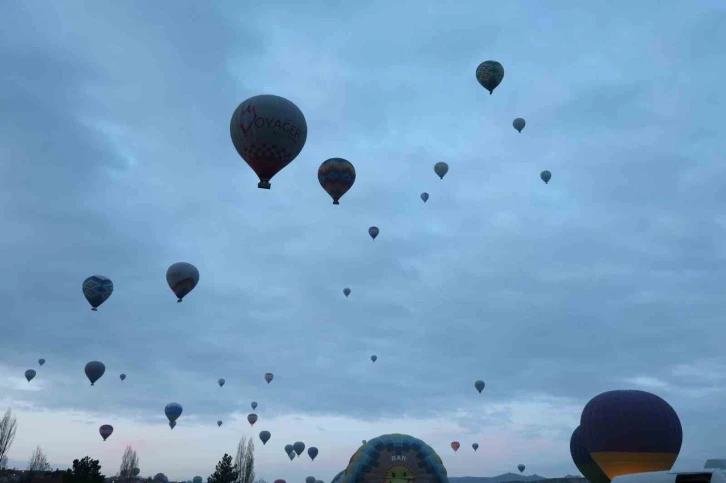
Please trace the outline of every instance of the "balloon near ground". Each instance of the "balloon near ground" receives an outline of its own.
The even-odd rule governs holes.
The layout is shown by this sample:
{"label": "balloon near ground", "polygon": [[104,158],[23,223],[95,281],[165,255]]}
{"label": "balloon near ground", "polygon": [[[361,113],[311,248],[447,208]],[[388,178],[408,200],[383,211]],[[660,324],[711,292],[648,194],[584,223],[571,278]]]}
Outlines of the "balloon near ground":
{"label": "balloon near ground", "polygon": [[664,400],[658,396],[644,391],[634,390],[616,390],[602,393],[589,401],[583,410],[580,422],[582,439],[592,458],[610,480],[617,476],[635,473],[670,470],[677,458],[681,448],[683,435],[680,419],[674,409]]}
{"label": "balloon near ground", "polygon": [[521,474],[522,473],[523,473],[525,469],[525,465],[523,464],[519,464],[518,467],[517,467]]}
{"label": "balloon near ground", "polygon": [[233,144],[238,153],[259,178],[258,188],[271,189],[270,180],[299,155],[305,144],[307,136],[307,124],[304,115],[296,105],[283,97],[272,95],[258,95],[244,101],[235,109],[230,122],[230,133]]}
{"label": "balloon near ground", "polygon": [[441,459],[432,448],[422,441],[409,435],[401,434],[387,434],[372,439],[358,449],[351,459],[344,475],[341,479],[340,483],[404,483],[408,482],[425,483],[448,483],[448,475]]}
{"label": "balloon near ground", "polygon": [[570,451],[572,459],[575,465],[585,478],[591,483],[610,483],[610,479],[602,471],[592,458],[586,448],[582,439],[581,429],[579,425],[573,432],[570,441]]}

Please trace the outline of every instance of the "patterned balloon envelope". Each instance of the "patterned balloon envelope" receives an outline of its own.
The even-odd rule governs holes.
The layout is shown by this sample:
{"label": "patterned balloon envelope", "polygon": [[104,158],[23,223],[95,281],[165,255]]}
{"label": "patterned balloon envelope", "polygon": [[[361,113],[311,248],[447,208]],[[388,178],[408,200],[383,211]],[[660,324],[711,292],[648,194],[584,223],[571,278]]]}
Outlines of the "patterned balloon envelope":
{"label": "patterned balloon envelope", "polygon": [[319,183],[330,196],[333,200],[333,204],[339,204],[340,199],[354,184],[356,177],[356,172],[354,166],[348,161],[342,158],[332,158],[323,162],[320,166],[318,172]]}
{"label": "patterned balloon envelope", "polygon": [[492,94],[494,89],[502,82],[504,75],[504,70],[502,64],[496,61],[489,60],[481,63],[476,70],[476,78],[478,82]]}
{"label": "patterned balloon envelope", "polygon": [[85,279],[82,285],[82,290],[85,297],[92,307],[91,311],[97,311],[97,308],[109,298],[113,292],[113,284],[111,280],[106,277],[99,275],[95,275]]}
{"label": "patterned balloon envelope", "polygon": [[167,283],[171,289],[178,298],[178,302],[182,302],[182,299],[195,288],[199,281],[199,271],[194,265],[184,262],[178,262],[169,267],[166,274]]}

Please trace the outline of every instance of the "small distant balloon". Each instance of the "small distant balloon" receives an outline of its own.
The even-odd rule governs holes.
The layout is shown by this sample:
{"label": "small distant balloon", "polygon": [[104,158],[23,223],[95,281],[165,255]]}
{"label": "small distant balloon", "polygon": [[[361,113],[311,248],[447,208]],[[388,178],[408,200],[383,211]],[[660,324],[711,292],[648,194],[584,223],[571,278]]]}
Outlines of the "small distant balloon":
{"label": "small distant balloon", "polygon": [[99,275],[95,275],[85,279],[82,285],[82,290],[85,297],[92,307],[92,311],[97,311],[97,308],[109,298],[113,292],[113,284],[111,280],[104,276]]}
{"label": "small distant balloon", "polygon": [[247,419],[251,426],[254,426],[255,422],[258,420],[258,416],[254,413],[250,413],[249,415],[248,413]]}
{"label": "small distant balloon", "polygon": [[104,374],[106,369],[104,364],[99,361],[89,361],[86,365],[84,370],[87,377],[91,383],[91,386],[94,386],[95,382],[99,380]]}
{"label": "small distant balloon", "polygon": [[258,404],[256,401],[252,401],[251,406],[254,411],[257,408]]}
{"label": "small distant balloon", "polygon": [[203,479],[201,476],[195,476],[192,481],[194,482],[192,483],[202,483]]}
{"label": "small distant balloon", "polygon": [[296,455],[295,455],[294,451],[290,451],[292,452],[288,453],[288,456],[291,461],[295,458]]}
{"label": "small distant balloon", "polygon": [[140,473],[140,469],[136,467],[135,466],[132,470],[132,473],[134,477],[137,477]]}
{"label": "small distant balloon", "polygon": [[512,122],[513,126],[520,134],[522,130],[523,130],[526,125],[526,121],[522,118],[517,118]]}
{"label": "small distant balloon", "polygon": [[460,446],[460,443],[456,441],[453,441],[451,444],[452,449],[456,452],[457,452]]}
{"label": "small distant balloon", "polygon": [[25,371],[25,376],[28,382],[30,382],[36,375],[36,371],[32,369],[29,369]]}
{"label": "small distant balloon", "polygon": [[217,423],[218,427],[222,427],[220,426],[224,423],[220,420],[218,420]]}
{"label": "small distant balloon", "polygon": [[343,292],[346,298],[347,297],[350,295],[351,291],[351,289],[346,287],[347,288],[344,288]]}
{"label": "small distant balloon", "polygon": [[222,387],[223,387],[225,383],[225,379],[221,378],[218,381],[219,386]]}
{"label": "small distant balloon", "polygon": [[112,434],[114,429],[111,425],[105,424],[99,428],[99,432],[104,442]]}
{"label": "small distant balloon", "polygon": [[274,379],[274,375],[271,373],[266,373],[264,377],[266,381],[268,384]]}
{"label": "small distant balloon", "polygon": [[304,442],[298,441],[293,444],[293,449],[298,456],[304,451],[305,447],[305,446]]}
{"label": "small distant balloon", "polygon": [[178,262],[169,267],[166,274],[167,283],[171,289],[178,298],[177,303],[182,302],[183,298],[191,292],[195,288],[199,281],[199,271],[194,265],[184,262]]}
{"label": "small distant balloon", "polygon": [[38,360],[39,365],[42,366],[43,366],[46,361],[44,358],[42,358]]}
{"label": "small distant balloon", "polygon": [[421,193],[420,197],[423,201],[425,203],[427,202],[429,198],[429,194],[426,192],[422,192],[424,193]]}
{"label": "small distant balloon", "polygon": [[372,362],[376,362],[377,358],[377,355],[371,355],[370,360],[371,358]]}
{"label": "small distant balloon", "polygon": [[126,374],[122,373],[121,375],[120,373],[120,377],[119,375],[121,381],[124,381],[126,378]]}
{"label": "small distant balloon", "polygon": [[479,444],[478,443],[474,443],[473,442],[472,447],[475,451],[478,450],[479,446]]}
{"label": "small distant balloon", "polygon": [[480,85],[489,91],[491,95],[496,87],[502,82],[504,75],[504,70],[502,64],[496,61],[491,60],[480,63],[476,70],[476,78]]}
{"label": "small distant balloon", "polygon": [[521,474],[525,469],[525,465],[523,464],[519,464],[518,467],[517,467]]}
{"label": "small distant balloon", "polygon": [[286,483],[286,480],[282,479],[277,479],[272,483]]}
{"label": "small distant balloon", "polygon": [[434,166],[434,170],[437,175],[442,179],[448,173],[449,167],[447,163],[445,162],[437,162]]}
{"label": "small distant balloon", "polygon": [[310,460],[314,460],[318,454],[318,449],[315,447],[311,447],[307,449],[308,456],[312,459]]}
{"label": "small distant balloon", "polygon": [[330,196],[333,200],[333,204],[339,204],[340,199],[353,185],[356,178],[356,174],[354,166],[348,161],[342,158],[332,158],[323,162],[320,166],[318,172],[319,183]]}
{"label": "small distant balloon", "polygon": [[291,454],[289,453],[293,452],[293,446],[292,444],[288,444],[286,445],[285,445],[284,449],[287,454]]}
{"label": "small distant balloon", "polygon": [[260,432],[259,435],[260,440],[263,442],[263,445],[267,445],[266,444],[269,440],[271,438],[271,434],[270,432],[265,430]]}
{"label": "small distant balloon", "polygon": [[369,234],[374,241],[377,236],[378,236],[379,232],[379,228],[375,226],[371,226],[368,231]]}
{"label": "small distant balloon", "polygon": [[480,380],[476,380],[474,384],[475,387],[478,392],[481,393],[485,387],[485,385],[484,381]]}
{"label": "small distant balloon", "polygon": [[311,476],[307,476],[305,480],[306,483],[315,483],[316,480],[315,477]]}
{"label": "small distant balloon", "polygon": [[541,172],[540,177],[546,184],[548,183],[552,176],[550,171],[546,170],[545,170]]}

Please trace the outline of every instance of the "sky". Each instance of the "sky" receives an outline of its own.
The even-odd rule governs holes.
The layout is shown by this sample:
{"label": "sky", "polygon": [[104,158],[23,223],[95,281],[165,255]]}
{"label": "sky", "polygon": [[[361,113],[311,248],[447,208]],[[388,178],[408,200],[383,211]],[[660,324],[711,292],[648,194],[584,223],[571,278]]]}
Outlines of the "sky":
{"label": "sky", "polygon": [[[526,472],[552,477],[578,473],[569,455],[569,439],[589,398],[611,389],[643,389],[665,398],[679,414],[685,435],[676,468],[699,468],[707,458],[725,457],[726,364],[724,311],[726,142],[719,119],[726,97],[721,87],[726,73],[726,6],[719,0],[670,3],[666,8],[653,1],[574,2],[386,0],[305,2],[98,2],[69,0],[62,2],[4,2],[0,46],[0,271],[0,411],[10,407],[18,419],[18,432],[8,458],[21,468],[39,444],[53,466],[64,467],[87,454],[100,460],[105,475],[117,474],[125,445],[137,449],[142,476],[163,472],[172,480],[210,475],[224,452],[233,453],[239,439],[269,429],[273,438],[264,446],[256,439],[257,477],[300,482],[309,474],[327,482],[343,468],[362,440],[398,431],[423,439],[440,454],[451,476],[493,476],[526,464]],[[309,137],[301,154],[264,189],[231,144],[228,121],[239,102],[265,92],[291,99],[306,116]],[[358,175],[352,188],[335,207],[315,178],[319,163],[334,156],[351,160]],[[169,264],[190,261],[201,271],[199,286],[178,305],[164,278]],[[81,293],[81,281],[96,273],[113,279],[112,298],[93,313]],[[506,76],[492,96],[475,81],[476,66],[487,59],[502,62]],[[282,446],[297,440],[320,449],[318,458],[289,461]],[[107,374],[91,388],[82,370],[89,360],[104,361]],[[163,407],[174,400],[185,408],[173,432],[167,425]],[[444,159],[451,168],[443,181],[434,174],[433,164]],[[252,429],[245,419],[255,399],[259,420]],[[98,434],[101,423],[116,429],[105,443]],[[528,121],[521,135],[510,124],[516,116]],[[22,376],[29,367],[39,372],[30,384]],[[553,173],[547,186],[538,177],[544,168]],[[366,233],[372,224],[381,229],[375,242]],[[487,382],[481,395],[472,386],[477,378]],[[462,442],[457,454],[448,447],[453,439]]]}

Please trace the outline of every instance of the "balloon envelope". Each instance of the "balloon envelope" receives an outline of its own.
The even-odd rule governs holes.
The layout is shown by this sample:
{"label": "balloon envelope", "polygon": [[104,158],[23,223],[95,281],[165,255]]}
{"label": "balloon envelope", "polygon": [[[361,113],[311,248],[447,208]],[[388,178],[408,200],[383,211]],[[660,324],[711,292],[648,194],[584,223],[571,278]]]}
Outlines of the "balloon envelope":
{"label": "balloon envelope", "polygon": [[481,85],[492,94],[494,89],[502,82],[504,75],[504,70],[502,64],[496,61],[491,60],[480,63],[476,70],[476,78],[480,85]]}
{"label": "balloon envelope", "polygon": [[526,121],[522,118],[517,118],[512,122],[513,126],[517,131],[521,133],[521,132],[524,128],[526,124]]}
{"label": "balloon envelope", "polygon": [[225,382],[225,379],[220,378],[218,381],[218,383],[220,387],[224,386]]}
{"label": "balloon envelope", "polygon": [[480,380],[476,380],[474,384],[476,389],[479,393],[481,393],[485,387],[485,385],[484,381]]}
{"label": "balloon envelope", "polygon": [[286,444],[284,448],[286,453],[288,454],[292,452],[293,452],[293,445],[291,444]]}
{"label": "balloon envelope", "polygon": [[40,366],[45,365],[43,364],[47,361],[43,358],[42,358],[38,360],[38,362]]}
{"label": "balloon envelope", "polygon": [[670,470],[677,458],[681,448],[683,435],[680,419],[675,411],[665,400],[651,393],[635,390],[616,390],[602,393],[589,401],[582,412],[580,424],[583,440],[592,458],[610,479],[621,475],[645,472]]}
{"label": "balloon envelope", "polygon": [[375,226],[371,226],[368,231],[368,232],[372,239],[374,239],[378,236],[379,232],[379,228]]}
{"label": "balloon envelope", "polygon": [[540,178],[547,184],[551,178],[551,172],[547,170],[541,171]]}
{"label": "balloon envelope", "polygon": [[345,475],[345,470],[343,470],[336,474],[335,476],[331,481],[331,483],[340,483]]}
{"label": "balloon envelope", "polygon": [[311,447],[307,449],[308,456],[312,459],[310,460],[314,460],[318,454],[318,449],[315,447]]}
{"label": "balloon envelope", "polygon": [[263,444],[264,445],[268,442],[271,436],[271,433],[268,431],[262,431],[259,433],[259,437]]}
{"label": "balloon envelope", "polygon": [[195,476],[192,481],[194,482],[192,483],[202,483],[203,479],[201,476]]}
{"label": "balloon envelope", "polygon": [[298,441],[293,444],[293,449],[295,453],[299,456],[304,451],[305,447],[305,446],[304,442]]}
{"label": "balloon envelope", "polygon": [[437,175],[442,179],[447,173],[449,169],[448,164],[445,162],[437,162],[434,166],[434,170]]}
{"label": "balloon envelope", "polygon": [[36,375],[36,371],[32,369],[29,369],[25,371],[25,376],[28,382],[30,382]]}
{"label": "balloon envelope", "polygon": [[373,361],[371,362],[376,362],[377,358],[377,355],[373,355],[369,358]]}
{"label": "balloon envelope", "polygon": [[254,411],[257,408],[258,404],[256,401],[252,401],[251,406]]}
{"label": "balloon envelope", "polygon": [[429,198],[429,194],[425,192],[421,193],[420,197],[424,202],[425,204]]}
{"label": "balloon envelope", "polygon": [[169,267],[166,274],[167,283],[177,297],[179,302],[195,288],[199,281],[199,271],[194,265],[184,262],[178,262]]}
{"label": "balloon envelope", "polygon": [[525,465],[521,464],[519,464],[518,467],[517,467],[521,474],[525,469]]}
{"label": "balloon envelope", "polygon": [[453,441],[451,444],[452,449],[456,452],[459,448],[460,447],[460,443],[456,441]]}
{"label": "balloon envelope", "polygon": [[388,434],[371,439],[352,456],[342,481],[349,483],[412,482],[421,483],[448,483],[448,478],[446,470],[440,458],[431,447],[421,440],[405,434]]}
{"label": "balloon envelope", "polygon": [[165,406],[165,414],[170,422],[174,422],[182,415],[183,409],[180,404],[175,402],[171,402]]}
{"label": "balloon envelope", "polygon": [[339,204],[340,199],[353,185],[356,178],[356,174],[354,166],[348,161],[342,158],[332,158],[323,162],[320,166],[318,172],[318,179],[320,184],[333,200],[333,204]]}
{"label": "balloon envelope", "polygon": [[132,473],[136,478],[140,473],[140,469],[136,467],[132,469]]}
{"label": "balloon envelope", "polygon": [[343,292],[346,297],[350,296],[351,290],[350,288],[344,288]]}
{"label": "balloon envelope", "polygon": [[288,456],[290,460],[291,462],[295,457],[296,456],[294,451],[292,451],[288,453]]}
{"label": "balloon envelope", "polygon": [[311,476],[307,476],[305,480],[306,483],[315,483],[316,480],[315,477]]}
{"label": "balloon envelope", "polygon": [[266,381],[268,384],[274,379],[274,375],[271,373],[266,373],[264,377]]}
{"label": "balloon envelope", "polygon": [[99,275],[95,275],[85,279],[82,285],[82,292],[94,311],[110,297],[113,292],[113,284],[111,280],[104,276]]}
{"label": "balloon envelope", "polygon": [[472,447],[475,451],[478,450],[479,445],[478,443],[474,443],[473,442]]}
{"label": "balloon envelope", "polygon": [[605,475],[595,461],[591,458],[590,454],[587,450],[582,439],[582,433],[579,425],[573,432],[570,442],[570,448],[571,456],[575,465],[585,478],[591,483],[610,483],[610,479]]}
{"label": "balloon envelope", "polygon": [[224,423],[220,420],[218,420],[217,423],[218,427],[222,427],[220,426]]}
{"label": "balloon envelope", "polygon": [[251,426],[254,426],[255,422],[258,420],[258,416],[254,413],[250,413],[249,415],[248,413],[247,419]]}
{"label": "balloon envelope", "polygon": [[238,153],[256,174],[260,180],[258,188],[268,189],[272,186],[269,181],[300,154],[305,144],[307,136],[307,125],[304,115],[296,105],[283,97],[272,95],[259,95],[250,98],[241,103],[234,112],[230,124],[230,133],[233,144]]}
{"label": "balloon envelope", "polygon": [[104,375],[106,369],[104,364],[99,361],[91,361],[86,364],[84,370],[87,377],[91,383],[91,386]]}
{"label": "balloon envelope", "polygon": [[99,427],[99,434],[100,434],[104,441],[112,434],[114,429],[111,425],[105,424]]}
{"label": "balloon envelope", "polygon": [[122,373],[121,375],[120,373],[120,377],[119,375],[121,381],[125,380],[126,378],[126,374]]}

